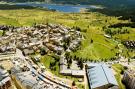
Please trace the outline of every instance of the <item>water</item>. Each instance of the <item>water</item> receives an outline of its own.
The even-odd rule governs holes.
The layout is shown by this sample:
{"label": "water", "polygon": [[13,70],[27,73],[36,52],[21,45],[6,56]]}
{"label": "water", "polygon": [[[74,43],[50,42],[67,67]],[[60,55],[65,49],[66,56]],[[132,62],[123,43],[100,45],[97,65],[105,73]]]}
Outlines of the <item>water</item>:
{"label": "water", "polygon": [[79,12],[82,10],[80,9],[93,8],[99,8],[97,6],[91,5],[65,5],[51,4],[42,4],[28,3],[18,3],[15,5],[22,5],[33,6],[37,6],[45,8],[51,9],[62,12]]}

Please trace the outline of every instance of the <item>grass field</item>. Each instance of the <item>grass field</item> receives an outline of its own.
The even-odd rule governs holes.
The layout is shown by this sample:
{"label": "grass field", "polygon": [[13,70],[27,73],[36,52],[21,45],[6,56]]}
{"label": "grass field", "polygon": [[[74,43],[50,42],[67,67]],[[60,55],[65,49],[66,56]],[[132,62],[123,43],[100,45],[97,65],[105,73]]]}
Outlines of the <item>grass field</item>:
{"label": "grass field", "polygon": [[[71,76],[66,76],[59,74],[59,63],[58,61],[54,67],[56,67],[56,70],[51,70],[50,67],[50,63],[55,61],[55,59],[50,56],[44,55],[46,56],[42,56],[40,62],[43,63],[47,70],[50,71],[56,76],[63,78],[65,78],[78,82],[78,79],[80,78],[76,78]],[[79,88],[82,89],[84,88]],[[80,87],[82,87],[81,85]]]}
{"label": "grass field", "polygon": [[0,32],[0,36],[2,36],[3,31],[1,29]]}
{"label": "grass field", "polygon": [[122,89],[126,89],[124,85],[124,83],[123,85],[121,79],[122,81],[121,72],[122,71],[124,71],[124,67],[122,65],[118,64],[113,64],[112,66],[115,71],[116,71],[116,75],[115,76],[119,85],[119,88]]}
{"label": "grass field", "polygon": [[[42,56],[41,59],[41,63],[43,63],[47,69],[50,69],[49,66],[50,68],[50,63],[55,61],[55,59],[50,56],[44,55],[46,56]],[[59,64],[57,62],[56,64],[55,68],[56,66],[56,71],[52,71],[54,74],[59,75]],[[48,70],[50,71],[52,70]]]}
{"label": "grass field", "polygon": [[[111,39],[107,39],[109,38],[104,37],[104,33],[103,28],[104,27],[122,22],[129,22],[126,20],[117,20],[119,19],[115,17],[111,17],[98,13],[89,12],[85,13],[66,13],[49,11],[37,8],[29,8],[31,7],[25,8],[23,10],[23,6],[22,8],[14,7],[9,9],[7,8],[5,9],[1,8],[1,4],[0,7],[0,23],[1,25],[5,25],[24,26],[31,26],[36,23],[47,23],[45,22],[61,24],[71,27],[76,26],[81,28],[82,34],[83,34],[85,38],[82,42],[81,49],[76,52],[70,54],[83,58],[91,59],[95,60],[104,59],[109,59],[113,57],[115,57],[115,55],[118,51],[119,50],[114,48],[118,45]],[[122,34],[124,35],[114,35],[117,37],[123,37],[120,39],[127,39],[125,35],[127,34]],[[135,39],[134,34],[134,32],[132,35],[128,34],[127,37],[129,36],[132,38],[130,39]],[[94,43],[90,43],[92,38],[93,42]],[[84,32],[85,31],[87,32]]]}

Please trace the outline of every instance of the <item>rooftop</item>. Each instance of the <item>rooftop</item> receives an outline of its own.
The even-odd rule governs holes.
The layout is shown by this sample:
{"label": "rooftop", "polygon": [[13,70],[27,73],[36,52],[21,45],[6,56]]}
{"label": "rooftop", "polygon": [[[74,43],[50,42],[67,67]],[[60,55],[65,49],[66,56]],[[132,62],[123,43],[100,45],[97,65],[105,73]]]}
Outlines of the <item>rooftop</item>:
{"label": "rooftop", "polygon": [[135,77],[135,71],[130,69],[125,72],[128,72],[129,75]]}
{"label": "rooftop", "polygon": [[0,81],[5,78],[9,76],[8,72],[5,70],[0,68]]}
{"label": "rooftop", "polygon": [[108,69],[108,66],[104,64],[105,65],[98,65],[94,67],[87,70],[88,77],[90,85],[90,86],[92,89],[102,86],[110,84],[114,86],[118,86],[117,82],[113,74],[113,73],[109,67]]}
{"label": "rooftop", "polygon": [[10,78],[8,72],[5,70],[0,68],[0,86],[1,86],[6,83],[6,82],[10,80]]}

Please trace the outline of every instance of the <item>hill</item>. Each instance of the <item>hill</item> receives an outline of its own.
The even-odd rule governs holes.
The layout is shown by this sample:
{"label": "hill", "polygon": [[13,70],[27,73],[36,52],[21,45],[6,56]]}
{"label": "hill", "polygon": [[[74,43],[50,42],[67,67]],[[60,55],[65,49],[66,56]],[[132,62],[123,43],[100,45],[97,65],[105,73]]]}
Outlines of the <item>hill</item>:
{"label": "hill", "polygon": [[94,4],[98,5],[111,6],[121,6],[126,5],[131,6],[135,4],[135,0],[0,0],[0,1],[15,2],[47,2],[51,3],[64,4],[87,4],[85,5],[93,4],[96,5]]}

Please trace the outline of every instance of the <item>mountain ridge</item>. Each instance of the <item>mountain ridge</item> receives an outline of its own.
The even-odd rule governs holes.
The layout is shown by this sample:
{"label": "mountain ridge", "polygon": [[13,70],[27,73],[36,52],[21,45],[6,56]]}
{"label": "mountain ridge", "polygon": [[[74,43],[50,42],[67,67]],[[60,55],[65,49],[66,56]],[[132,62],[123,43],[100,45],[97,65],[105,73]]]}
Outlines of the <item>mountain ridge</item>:
{"label": "mountain ridge", "polygon": [[18,3],[29,2],[40,2],[44,3],[57,4],[65,4],[80,5],[98,5],[109,8],[109,7],[112,8],[123,8],[121,9],[126,8],[132,7],[131,8],[135,7],[135,0],[0,0],[1,1],[3,1],[16,3],[20,2]]}

